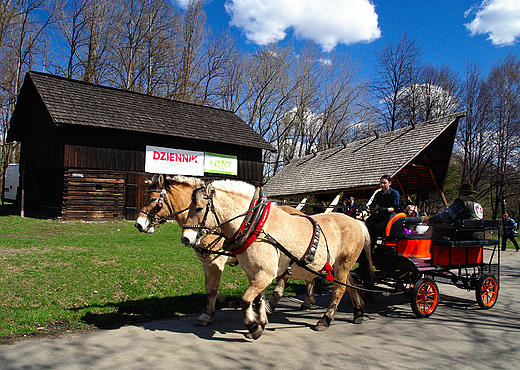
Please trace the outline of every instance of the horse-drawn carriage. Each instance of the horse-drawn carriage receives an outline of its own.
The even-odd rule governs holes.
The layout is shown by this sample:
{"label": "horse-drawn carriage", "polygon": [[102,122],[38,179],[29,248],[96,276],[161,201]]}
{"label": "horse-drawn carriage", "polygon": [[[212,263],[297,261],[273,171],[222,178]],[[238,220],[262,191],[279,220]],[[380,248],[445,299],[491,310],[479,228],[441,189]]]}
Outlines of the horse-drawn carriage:
{"label": "horse-drawn carriage", "polygon": [[[166,178],[161,175],[154,177],[150,184],[148,203],[141,211],[135,225],[140,231],[151,232],[155,226],[173,217],[183,226],[182,243],[195,248],[204,264],[208,294],[208,307],[198,321],[203,325],[209,324],[213,318],[220,274],[228,257],[217,249],[224,249],[237,259],[250,280],[250,284],[243,296],[241,305],[250,337],[256,339],[260,337],[267,323],[267,312],[272,311],[283,291],[284,281],[289,277],[298,280],[306,280],[309,287],[316,276],[324,276],[335,283],[331,301],[324,315],[314,326],[314,330],[324,330],[330,325],[345,290],[350,295],[354,310],[354,323],[362,323],[364,314],[363,302],[359,297],[351,270],[358,258],[364,255],[366,259],[360,258],[366,291],[371,291],[373,274],[372,257],[375,263],[377,283],[376,291],[391,294],[410,293],[413,312],[420,317],[428,317],[435,311],[439,298],[437,282],[449,283],[461,288],[475,290],[477,301],[482,308],[491,308],[497,300],[499,285],[499,241],[494,239],[433,241],[430,236],[419,234],[405,235],[404,228],[420,222],[421,218],[406,218],[404,214],[398,214],[391,219],[371,258],[369,233],[364,223],[340,213],[323,213],[311,217],[293,214],[271,204],[259,189],[243,182],[219,181],[208,183],[180,176]],[[498,230],[501,222],[489,220],[465,220],[456,225],[461,232]],[[275,277],[280,284],[268,303],[264,301],[264,290]],[[207,235],[225,235],[225,242],[204,241]]]}
{"label": "horse-drawn carriage", "polygon": [[[392,293],[403,293],[410,294],[411,307],[417,317],[428,317],[434,313],[439,300],[439,291],[436,282],[454,285],[458,288],[475,291],[476,300],[480,307],[487,309],[493,307],[497,300],[499,289],[499,268],[500,256],[499,239],[461,240],[432,240],[431,235],[417,233],[405,234],[405,228],[410,229],[421,222],[420,218],[407,216],[403,213],[398,213],[389,220],[384,235],[378,239],[372,255],[378,283],[377,289]],[[500,220],[458,220],[455,225],[455,235],[471,232],[480,232],[489,233],[500,229]]]}

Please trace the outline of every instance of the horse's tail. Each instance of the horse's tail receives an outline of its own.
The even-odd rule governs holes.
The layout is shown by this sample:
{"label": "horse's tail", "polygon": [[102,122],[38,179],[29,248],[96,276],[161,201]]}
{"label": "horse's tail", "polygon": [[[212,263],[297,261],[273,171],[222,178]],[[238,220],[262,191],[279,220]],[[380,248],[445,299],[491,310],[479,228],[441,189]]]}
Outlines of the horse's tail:
{"label": "horse's tail", "polygon": [[374,289],[375,274],[374,271],[372,258],[371,247],[371,240],[369,232],[366,226],[362,221],[358,220],[359,224],[360,224],[363,231],[364,237],[364,246],[362,251],[358,259],[359,266],[357,270],[359,270],[362,279],[364,283],[364,287],[367,289]]}

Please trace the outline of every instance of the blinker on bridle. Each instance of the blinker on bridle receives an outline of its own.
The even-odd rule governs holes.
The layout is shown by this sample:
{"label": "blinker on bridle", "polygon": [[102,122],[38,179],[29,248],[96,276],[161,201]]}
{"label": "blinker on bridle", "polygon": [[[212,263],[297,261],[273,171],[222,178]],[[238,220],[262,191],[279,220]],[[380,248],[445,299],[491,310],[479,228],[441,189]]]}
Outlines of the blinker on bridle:
{"label": "blinker on bridle", "polygon": [[[183,230],[185,228],[199,229],[198,233],[198,237],[201,238],[220,228],[220,222],[218,217],[215,211],[213,200],[213,196],[214,190],[211,184],[194,189],[192,195],[193,198],[197,192],[205,190],[209,186],[211,186],[209,195],[203,195],[203,199],[208,200],[202,222],[198,225],[193,224],[191,225],[186,224],[182,226]],[[211,210],[215,218],[217,225],[214,229],[210,229],[205,226],[208,215]]]}

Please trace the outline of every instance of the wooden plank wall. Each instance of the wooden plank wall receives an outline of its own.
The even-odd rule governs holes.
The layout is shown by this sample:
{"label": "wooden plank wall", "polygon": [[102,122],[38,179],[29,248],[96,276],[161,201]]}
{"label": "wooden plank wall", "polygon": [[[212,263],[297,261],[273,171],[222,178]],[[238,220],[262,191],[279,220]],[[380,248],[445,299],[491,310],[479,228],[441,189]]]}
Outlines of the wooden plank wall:
{"label": "wooden plank wall", "polygon": [[65,171],[64,177],[63,202],[62,216],[64,220],[79,219],[91,220],[112,219],[123,219],[125,207],[124,201],[125,189],[125,175],[122,173],[106,171],[77,171]]}

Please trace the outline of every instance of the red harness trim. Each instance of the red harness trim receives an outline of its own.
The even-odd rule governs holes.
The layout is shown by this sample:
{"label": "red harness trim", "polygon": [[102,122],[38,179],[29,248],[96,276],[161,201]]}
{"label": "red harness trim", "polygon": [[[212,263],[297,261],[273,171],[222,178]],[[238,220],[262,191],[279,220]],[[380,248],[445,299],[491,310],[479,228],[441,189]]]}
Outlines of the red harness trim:
{"label": "red harness trim", "polygon": [[[245,228],[247,224],[247,217],[245,217],[244,220],[239,228],[232,237],[228,239],[227,237],[225,240],[228,244],[229,243],[233,241],[242,233]],[[258,199],[253,199],[250,205],[250,208],[254,208],[256,205],[258,201]],[[254,210],[252,210],[248,212],[253,214]]]}
{"label": "red harness trim", "polygon": [[[255,229],[240,248],[230,252],[233,254],[239,254],[244,252],[256,239],[262,230],[265,223],[269,215],[271,206],[270,200],[265,206],[262,216],[257,225]],[[239,229],[235,234],[230,240],[233,240],[239,232],[244,229],[245,225],[244,222]],[[253,201],[252,208],[257,204],[256,199]]]}

